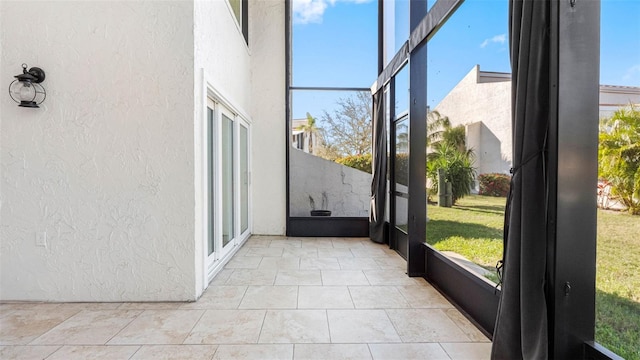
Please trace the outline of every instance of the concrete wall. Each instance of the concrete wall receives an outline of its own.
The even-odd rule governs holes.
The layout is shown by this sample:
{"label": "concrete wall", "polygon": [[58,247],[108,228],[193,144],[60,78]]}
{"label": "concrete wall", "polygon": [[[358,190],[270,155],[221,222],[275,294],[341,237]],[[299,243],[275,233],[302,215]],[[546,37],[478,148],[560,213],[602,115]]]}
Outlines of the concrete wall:
{"label": "concrete wall", "polygon": [[468,147],[472,148],[476,156],[476,165],[478,174],[489,173],[508,173],[511,166],[511,158],[512,144],[510,104],[511,94],[511,80],[489,78],[487,82],[478,83],[480,79],[480,71],[479,66],[475,66],[435,108],[443,116],[448,116],[453,126],[462,125],[468,125],[481,122],[482,126],[467,126],[467,141]]}
{"label": "concrete wall", "polygon": [[[17,108],[5,92],[0,97],[0,171],[0,271],[0,299],[60,301],[190,300],[195,298],[194,193],[194,72],[193,3],[185,1],[87,1],[16,1],[1,1],[0,6],[0,80],[5,87],[20,70],[21,62],[46,70],[47,99],[40,109]],[[46,231],[47,247],[36,246],[36,235]]]}
{"label": "concrete wall", "polygon": [[249,12],[249,41],[251,53],[251,110],[253,119],[252,154],[252,174],[251,181],[253,200],[253,234],[263,234],[284,235],[286,224],[286,145],[285,128],[286,124],[285,71],[285,13],[284,0],[250,1]]}
{"label": "concrete wall", "polygon": [[[366,173],[304,152],[300,150],[292,148],[290,154],[290,171],[291,181],[290,208],[291,216],[297,217],[310,216],[310,195],[313,199],[317,210],[331,210],[334,217],[367,217],[370,205],[371,174]],[[322,192],[326,193],[328,202],[323,209],[322,205]]]}

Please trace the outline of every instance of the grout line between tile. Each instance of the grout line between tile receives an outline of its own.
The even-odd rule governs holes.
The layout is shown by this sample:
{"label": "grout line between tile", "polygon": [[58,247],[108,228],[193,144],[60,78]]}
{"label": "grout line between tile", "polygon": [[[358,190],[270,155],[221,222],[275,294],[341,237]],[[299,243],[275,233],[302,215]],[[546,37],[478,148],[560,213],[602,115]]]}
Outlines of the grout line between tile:
{"label": "grout line between tile", "polygon": [[190,330],[186,334],[181,343],[179,344],[186,345],[184,344],[186,340],[191,334],[197,325],[201,320],[204,315],[208,310],[201,310],[202,312],[200,316],[196,322],[194,322],[194,323]]}
{"label": "grout line between tile", "polygon": [[135,355],[141,350],[142,346],[138,346],[138,349],[128,358],[129,360],[133,358],[134,358]]}

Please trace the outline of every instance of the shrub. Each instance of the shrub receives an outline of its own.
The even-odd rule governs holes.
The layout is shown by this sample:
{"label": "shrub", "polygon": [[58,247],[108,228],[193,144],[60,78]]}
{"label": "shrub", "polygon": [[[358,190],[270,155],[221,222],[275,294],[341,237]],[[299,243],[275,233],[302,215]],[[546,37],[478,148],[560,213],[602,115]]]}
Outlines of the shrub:
{"label": "shrub", "polygon": [[369,152],[368,154],[352,155],[336,159],[335,162],[349,167],[369,173],[372,173],[372,156]]}
{"label": "shrub", "polygon": [[478,176],[479,186],[479,195],[485,195],[499,197],[504,197],[508,195],[510,184],[511,177],[508,175],[497,173],[489,173],[487,174],[482,174]]}
{"label": "shrub", "polygon": [[599,146],[598,152],[599,156],[599,177],[608,180],[612,186],[612,194],[619,196],[620,200],[628,209],[629,213],[640,216],[640,109],[633,105],[619,109],[609,119],[604,119],[600,127]]}
{"label": "shrub", "polygon": [[426,174],[431,183],[432,188],[428,190],[431,195],[437,193],[438,185],[438,169],[443,169],[445,172],[445,179],[452,184],[452,195],[453,205],[459,199],[467,195],[469,195],[474,181],[476,172],[474,166],[473,153],[470,151],[462,151],[455,147],[445,143],[436,147],[434,152],[427,154]]}

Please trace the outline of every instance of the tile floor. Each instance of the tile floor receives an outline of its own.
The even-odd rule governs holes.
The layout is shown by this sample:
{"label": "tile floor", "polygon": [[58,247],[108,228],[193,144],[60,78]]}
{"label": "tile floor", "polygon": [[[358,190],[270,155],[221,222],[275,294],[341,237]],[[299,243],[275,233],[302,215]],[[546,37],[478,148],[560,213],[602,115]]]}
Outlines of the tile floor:
{"label": "tile floor", "polygon": [[0,303],[0,359],[274,359],[488,359],[490,354],[490,341],[423,279],[409,278],[404,273],[405,261],[385,246],[372,243],[368,239],[267,237],[253,236],[239,251],[213,281],[208,289],[196,303]]}

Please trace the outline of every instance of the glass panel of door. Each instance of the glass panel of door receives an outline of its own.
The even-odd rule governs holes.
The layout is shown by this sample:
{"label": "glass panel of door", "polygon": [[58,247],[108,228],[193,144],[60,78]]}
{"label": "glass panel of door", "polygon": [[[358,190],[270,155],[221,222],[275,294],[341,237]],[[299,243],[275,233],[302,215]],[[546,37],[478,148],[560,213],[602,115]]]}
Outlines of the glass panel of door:
{"label": "glass panel of door", "polygon": [[240,207],[241,211],[240,218],[240,234],[244,234],[249,228],[249,159],[248,148],[249,135],[248,128],[242,124],[240,124],[240,135],[239,133],[240,140],[239,159],[240,173]]}
{"label": "glass panel of door", "polygon": [[222,219],[222,247],[227,246],[234,238],[234,226],[235,222],[234,205],[234,154],[233,150],[234,146],[234,122],[231,117],[222,111],[222,137],[221,141],[222,145]]}

